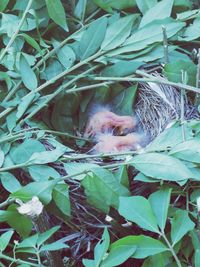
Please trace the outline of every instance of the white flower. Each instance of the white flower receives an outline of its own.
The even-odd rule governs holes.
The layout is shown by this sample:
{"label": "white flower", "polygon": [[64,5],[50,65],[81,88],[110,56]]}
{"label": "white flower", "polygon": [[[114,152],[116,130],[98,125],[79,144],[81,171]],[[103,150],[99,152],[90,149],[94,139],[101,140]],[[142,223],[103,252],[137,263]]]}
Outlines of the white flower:
{"label": "white flower", "polygon": [[43,207],[43,205],[37,196],[35,196],[31,199],[33,200],[31,200],[26,203],[24,203],[20,200],[15,201],[19,204],[20,204],[20,208],[19,206],[17,209],[20,214],[31,216],[33,217],[34,216],[38,216],[42,213]]}

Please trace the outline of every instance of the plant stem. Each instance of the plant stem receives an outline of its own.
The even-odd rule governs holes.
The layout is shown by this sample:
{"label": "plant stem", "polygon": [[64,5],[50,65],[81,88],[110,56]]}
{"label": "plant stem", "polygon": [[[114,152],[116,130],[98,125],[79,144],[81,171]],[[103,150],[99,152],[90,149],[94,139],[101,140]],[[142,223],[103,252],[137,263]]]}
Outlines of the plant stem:
{"label": "plant stem", "polygon": [[[197,68],[196,79],[196,87],[199,88],[200,86],[200,50],[199,48],[197,56],[198,60]],[[197,94],[195,98],[195,104],[198,105],[200,101],[199,102],[200,98],[200,94]]]}
{"label": "plant stem", "polygon": [[8,199],[1,203],[0,204],[0,209],[4,208],[5,207],[14,202],[14,199],[13,199],[9,197]]}
{"label": "plant stem", "polygon": [[162,232],[161,235],[164,239],[166,243],[174,258],[178,267],[182,267],[181,263],[176,254],[172,246],[168,240],[164,232]]}
{"label": "plant stem", "polygon": [[1,62],[8,50],[11,46],[16,38],[23,24],[27,14],[32,4],[33,0],[29,0],[29,1],[25,10],[22,17],[16,30],[12,36],[10,40],[7,45],[3,51],[0,56],[0,62]]}
{"label": "plant stem", "polygon": [[24,163],[18,164],[7,167],[0,168],[0,172],[4,172],[12,170],[19,168],[30,166],[30,164],[29,166],[26,162]]}
{"label": "plant stem", "polygon": [[163,24],[162,28],[163,34],[163,40],[164,54],[164,60],[165,64],[169,62],[168,50],[168,46],[167,35],[166,28]]}
{"label": "plant stem", "polygon": [[25,264],[29,266],[38,267],[42,267],[45,265],[40,265],[26,261],[19,259],[15,259],[11,257],[5,255],[1,253],[0,254],[0,258],[2,259],[6,259],[4,260],[10,261],[14,263],[21,264]]}
{"label": "plant stem", "polygon": [[[186,141],[185,125],[184,124],[185,118],[184,120],[185,106],[185,102],[184,104],[185,98],[185,91],[183,90],[181,90],[181,115],[180,115],[182,133],[183,142]],[[182,69],[182,83],[185,84],[186,84],[186,74]]]}

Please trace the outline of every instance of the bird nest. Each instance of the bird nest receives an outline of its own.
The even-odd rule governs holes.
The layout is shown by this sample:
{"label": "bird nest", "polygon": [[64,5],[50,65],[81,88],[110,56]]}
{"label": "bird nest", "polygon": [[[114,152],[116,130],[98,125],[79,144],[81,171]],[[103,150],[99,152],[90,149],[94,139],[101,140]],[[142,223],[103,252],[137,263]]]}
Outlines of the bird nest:
{"label": "bird nest", "polygon": [[[138,128],[148,136],[149,141],[152,141],[157,136],[166,128],[168,124],[174,120],[180,119],[181,115],[181,109],[182,109],[184,120],[196,119],[200,119],[200,115],[197,109],[194,105],[193,95],[188,95],[184,92],[181,97],[181,90],[169,85],[164,84],[160,83],[154,83],[151,82],[147,83],[140,83],[139,87],[137,99],[135,107],[135,113],[138,118]],[[158,77],[160,75],[154,74]]]}
{"label": "bird nest", "polygon": [[[182,112],[185,120],[194,119],[199,119],[200,117],[198,112],[192,103],[192,99],[193,95],[181,94],[181,90],[171,86],[159,83],[140,83],[134,108],[134,112],[138,119],[138,131],[145,133],[149,137],[147,142],[150,142],[164,130],[171,121],[180,119]],[[75,233],[69,229],[68,233],[71,244],[72,256],[76,263],[76,266],[82,266],[80,260],[86,253],[90,253],[90,248],[92,243],[100,238],[103,226],[109,227],[114,236],[118,235],[111,224],[105,220],[105,215],[89,205],[80,186],[80,182],[72,180],[70,187],[70,194],[72,202],[72,222],[80,229]],[[133,186],[132,195],[148,195],[150,186],[146,187],[146,185],[139,182],[141,186]],[[95,163],[102,164],[102,160],[95,159]],[[131,170],[131,178],[135,175],[133,170]],[[134,229],[136,234],[137,229]],[[120,226],[118,225],[118,230]]]}

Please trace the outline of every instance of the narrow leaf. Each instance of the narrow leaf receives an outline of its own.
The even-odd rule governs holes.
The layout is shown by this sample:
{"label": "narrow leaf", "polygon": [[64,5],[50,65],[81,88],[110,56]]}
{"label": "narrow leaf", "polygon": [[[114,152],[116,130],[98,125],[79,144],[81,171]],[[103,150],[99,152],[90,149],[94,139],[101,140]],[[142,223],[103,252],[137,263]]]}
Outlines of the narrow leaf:
{"label": "narrow leaf", "polygon": [[68,31],[68,27],[67,24],[65,11],[61,1],[59,0],[44,0],[46,1],[46,5],[47,7],[48,13],[50,17],[54,22],[60,26],[66,31]]}

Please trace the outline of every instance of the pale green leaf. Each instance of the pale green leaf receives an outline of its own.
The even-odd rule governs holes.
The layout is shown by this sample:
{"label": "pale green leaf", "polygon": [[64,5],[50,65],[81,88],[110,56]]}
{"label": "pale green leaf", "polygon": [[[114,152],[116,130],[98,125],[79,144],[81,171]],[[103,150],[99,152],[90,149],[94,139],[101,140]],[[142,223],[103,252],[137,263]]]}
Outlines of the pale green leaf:
{"label": "pale green leaf", "polygon": [[125,219],[133,222],[137,224],[142,228],[159,234],[159,230],[157,224],[156,218],[153,212],[149,202],[148,200],[141,196],[134,196],[132,197],[120,197],[119,208],[119,212]]}
{"label": "pale green leaf", "polygon": [[105,36],[107,24],[107,18],[105,17],[103,17],[99,19],[94,21],[83,34],[81,39],[80,41],[80,45],[79,47],[81,60],[83,60],[94,54],[100,47]]}
{"label": "pale green leaf", "polygon": [[101,46],[101,49],[105,51],[113,49],[121,45],[127,38],[130,34],[133,23],[136,19],[139,16],[137,15],[130,15],[119,19],[118,21],[111,24],[107,29],[105,37]]}
{"label": "pale green leaf", "polygon": [[154,6],[156,5],[157,1],[158,0],[136,0],[136,3],[138,7],[143,14],[143,15],[150,9]]}
{"label": "pale green leaf", "polygon": [[174,2],[174,0],[163,0],[159,2],[147,11],[144,16],[143,16],[139,26],[139,28],[141,28],[155,20],[159,20],[164,19],[170,17],[171,11],[172,11],[172,7]]}
{"label": "pale green leaf", "polygon": [[139,259],[146,258],[146,257],[158,254],[168,250],[168,249],[163,243],[158,240],[154,239],[151,237],[146,236],[142,235],[137,235],[139,236],[127,236],[120,239],[115,242],[111,245],[111,250],[115,248],[116,247],[125,245],[130,246],[136,246],[137,248],[135,252],[132,257],[135,258]]}
{"label": "pale green leaf", "polygon": [[145,153],[147,154],[142,154],[135,156],[133,160],[131,160],[131,165],[132,165],[138,170],[145,174],[147,176],[149,176],[153,178],[172,181],[179,181],[191,178],[192,174],[185,164],[179,160],[173,157],[164,154],[158,153]]}
{"label": "pale green leaf", "polygon": [[54,200],[56,205],[61,212],[66,215],[69,216],[71,215],[71,211],[69,195],[68,184],[67,186],[64,182],[63,184],[57,184],[53,190],[53,200]]}
{"label": "pale green leaf", "polygon": [[4,233],[0,236],[0,251],[3,252],[6,248],[7,247],[14,232],[15,231],[9,230],[11,231],[8,231]]}
{"label": "pale green leaf", "polygon": [[20,57],[19,65],[21,77],[24,84],[28,89],[32,90],[36,89],[38,84],[37,79],[37,78],[34,72],[31,68],[27,60],[23,54],[21,54]]}
{"label": "pale green leaf", "polygon": [[169,206],[170,202],[171,189],[169,188],[164,188],[157,191],[150,195],[149,200],[152,209],[154,214],[155,214],[157,221],[158,224],[161,230],[164,231],[166,223],[168,211]]}
{"label": "pale green leaf", "polygon": [[194,229],[195,225],[191,219],[190,219],[186,210],[177,210],[174,216],[171,221],[171,232],[172,246],[173,246],[188,232],[193,229]]}
{"label": "pale green leaf", "polygon": [[106,227],[104,230],[104,232],[101,239],[97,244],[94,249],[94,256],[95,266],[99,266],[103,258],[104,258],[107,251],[109,247],[110,243],[110,238],[109,233]]}
{"label": "pale green leaf", "polygon": [[1,182],[3,186],[7,191],[12,193],[20,189],[21,187],[21,186],[19,182],[13,174],[8,172],[1,172],[0,175]]}
{"label": "pale green leaf", "polygon": [[48,13],[50,17],[54,22],[60,26],[66,31],[68,31],[68,27],[67,24],[65,11],[61,1],[59,0],[44,0],[46,1],[46,5],[47,7]]}
{"label": "pale green leaf", "polygon": [[181,143],[175,146],[169,153],[169,155],[173,155],[173,156],[183,160],[196,163],[200,163],[200,139],[198,138],[194,138],[194,139],[187,141]]}

